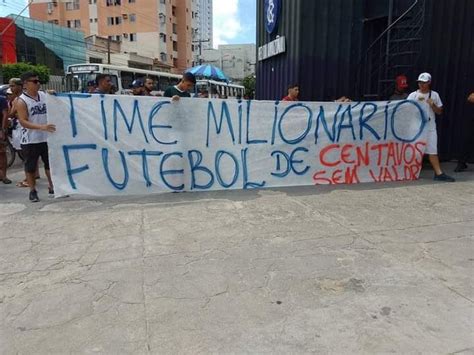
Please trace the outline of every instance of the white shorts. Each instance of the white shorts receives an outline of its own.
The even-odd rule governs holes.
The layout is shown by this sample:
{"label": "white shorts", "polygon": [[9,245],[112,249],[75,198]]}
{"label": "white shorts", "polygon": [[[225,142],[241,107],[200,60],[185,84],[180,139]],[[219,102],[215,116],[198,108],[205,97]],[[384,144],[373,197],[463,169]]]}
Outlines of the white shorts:
{"label": "white shorts", "polygon": [[437,155],[438,151],[437,147],[438,143],[437,133],[436,129],[432,129],[434,130],[428,130],[427,135],[427,143],[426,147],[425,154],[432,155]]}

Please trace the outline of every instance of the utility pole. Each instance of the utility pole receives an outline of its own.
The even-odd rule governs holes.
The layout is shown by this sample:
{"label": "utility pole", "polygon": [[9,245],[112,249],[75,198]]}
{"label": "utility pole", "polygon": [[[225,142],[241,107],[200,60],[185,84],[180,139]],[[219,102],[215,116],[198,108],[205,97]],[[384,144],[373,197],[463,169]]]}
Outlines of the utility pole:
{"label": "utility pole", "polygon": [[192,43],[200,43],[198,44],[199,46],[199,65],[203,64],[202,63],[202,43],[209,42],[210,42],[210,39],[205,40],[199,39],[201,40],[192,41]]}

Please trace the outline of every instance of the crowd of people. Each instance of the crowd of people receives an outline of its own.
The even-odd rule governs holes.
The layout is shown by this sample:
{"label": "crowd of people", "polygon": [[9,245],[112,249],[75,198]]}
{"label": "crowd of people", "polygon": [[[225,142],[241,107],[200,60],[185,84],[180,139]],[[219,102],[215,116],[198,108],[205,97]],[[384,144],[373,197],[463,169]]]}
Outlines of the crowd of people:
{"label": "crowd of people", "polygon": [[[39,159],[44,163],[44,173],[48,181],[48,194],[53,195],[54,189],[50,174],[47,140],[49,134],[55,132],[56,128],[53,124],[48,124],[47,115],[46,93],[40,90],[40,80],[37,74],[33,72],[26,72],[19,78],[10,79],[6,99],[0,96],[0,108],[2,116],[0,134],[0,180],[4,185],[13,183],[7,176],[7,166],[6,147],[8,143],[8,130],[12,130],[12,143],[15,148],[23,152],[25,179],[17,183],[17,187],[29,187],[29,200],[33,202],[40,201],[36,187],[36,181],[39,177]],[[409,94],[405,91],[409,88],[407,77],[400,75],[395,80],[395,89],[389,100],[412,100],[418,102],[425,112],[428,122],[428,130],[426,152],[434,171],[434,181],[455,182],[454,178],[444,173],[441,168],[438,156],[437,144],[436,115],[441,115],[443,111],[443,104],[439,94],[431,88],[432,79],[430,73],[421,73],[418,78],[418,90]],[[169,97],[173,101],[177,101],[184,97],[191,97],[191,91],[196,84],[196,77],[190,73],[185,73],[178,84],[168,87],[164,92],[163,97]],[[98,74],[95,80],[87,83],[87,92],[93,94],[114,94],[116,90],[113,85],[111,76],[107,74]],[[152,93],[155,86],[153,79],[148,78],[134,80],[131,85],[131,94],[137,96],[154,96]],[[455,171],[460,172],[468,168],[467,163],[473,139],[469,135],[465,145],[465,153],[459,161]],[[300,90],[298,84],[293,84],[288,87],[287,94],[281,99],[284,101],[298,101]],[[342,96],[335,102],[351,102],[349,98]],[[474,104],[474,92],[466,98],[469,103]],[[209,97],[209,92],[202,92],[199,97]],[[215,97],[213,92],[210,97]]]}

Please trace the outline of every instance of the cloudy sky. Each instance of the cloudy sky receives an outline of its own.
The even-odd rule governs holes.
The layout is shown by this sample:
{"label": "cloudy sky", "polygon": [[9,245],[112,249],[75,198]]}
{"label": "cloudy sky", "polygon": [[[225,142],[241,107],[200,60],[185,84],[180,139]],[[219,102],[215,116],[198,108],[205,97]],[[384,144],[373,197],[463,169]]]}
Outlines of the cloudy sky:
{"label": "cloudy sky", "polygon": [[[215,48],[219,44],[255,43],[256,31],[256,0],[213,0],[214,30],[214,44]],[[4,16],[13,13],[17,13],[21,11],[28,0],[0,0],[0,16]],[[23,15],[27,15],[26,11]]]}
{"label": "cloudy sky", "polygon": [[219,44],[255,43],[256,35],[256,0],[213,0],[214,32],[214,44],[215,48]]}

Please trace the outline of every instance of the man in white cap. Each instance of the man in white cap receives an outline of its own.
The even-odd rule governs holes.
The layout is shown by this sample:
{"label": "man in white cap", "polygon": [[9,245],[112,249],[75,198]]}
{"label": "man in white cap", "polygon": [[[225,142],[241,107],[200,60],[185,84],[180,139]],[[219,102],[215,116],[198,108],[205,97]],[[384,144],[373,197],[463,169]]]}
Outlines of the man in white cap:
{"label": "man in white cap", "polygon": [[445,174],[441,169],[441,168],[438,156],[437,146],[436,115],[442,114],[443,110],[443,105],[439,95],[436,91],[431,90],[431,82],[432,76],[428,73],[421,73],[418,78],[418,85],[419,89],[408,96],[407,100],[416,101],[423,109],[428,120],[427,127],[427,142],[425,154],[429,155],[429,160],[435,172],[434,179],[435,181],[454,182],[455,179]]}

